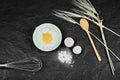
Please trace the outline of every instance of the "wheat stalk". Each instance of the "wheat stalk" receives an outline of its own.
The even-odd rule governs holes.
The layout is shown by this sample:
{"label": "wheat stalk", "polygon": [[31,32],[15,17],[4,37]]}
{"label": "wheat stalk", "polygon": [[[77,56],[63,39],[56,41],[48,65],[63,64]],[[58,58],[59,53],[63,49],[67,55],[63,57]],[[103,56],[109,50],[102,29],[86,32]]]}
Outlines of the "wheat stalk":
{"label": "wheat stalk", "polygon": [[[101,21],[99,15],[94,7],[89,0],[73,0],[73,2],[72,2],[78,9],[75,8],[71,10],[74,12],[71,12],[59,10],[54,11],[54,13],[53,14],[58,17],[62,18],[74,24],[80,25],[79,24],[79,23],[72,19],[72,17],[80,18],[84,18],[92,22],[98,26],[99,26],[101,33],[105,48],[109,62],[111,69],[111,70],[114,76],[114,73],[115,69],[109,53],[109,50],[119,61],[120,59],[113,53],[114,52],[110,50],[107,45],[103,30],[103,28],[106,29],[119,37],[120,37],[120,35],[110,29],[106,27],[102,24],[102,19]],[[103,42],[99,40],[95,35],[91,33],[89,33],[93,35],[92,36],[96,38],[99,42]]]}

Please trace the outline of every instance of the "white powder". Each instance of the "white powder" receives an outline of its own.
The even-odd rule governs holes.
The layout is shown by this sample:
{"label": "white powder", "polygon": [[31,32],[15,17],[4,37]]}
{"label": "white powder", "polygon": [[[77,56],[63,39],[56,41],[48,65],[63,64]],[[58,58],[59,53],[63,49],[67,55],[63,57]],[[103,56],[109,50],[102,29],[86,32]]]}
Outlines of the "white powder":
{"label": "white powder", "polygon": [[66,50],[62,50],[58,52],[58,59],[63,63],[68,64],[72,64],[73,63],[72,59],[73,57],[70,51]]}

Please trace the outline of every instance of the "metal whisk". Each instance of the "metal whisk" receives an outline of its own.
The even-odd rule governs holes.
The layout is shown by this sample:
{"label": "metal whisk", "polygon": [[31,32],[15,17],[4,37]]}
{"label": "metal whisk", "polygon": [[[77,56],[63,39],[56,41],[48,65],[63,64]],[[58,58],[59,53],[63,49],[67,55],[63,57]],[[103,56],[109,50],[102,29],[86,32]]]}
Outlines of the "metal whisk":
{"label": "metal whisk", "polygon": [[10,68],[22,70],[27,71],[34,72],[39,71],[42,67],[43,64],[42,64],[41,60],[35,57],[28,57],[30,58],[26,58],[21,60],[10,62],[4,64],[0,64],[0,67]]}

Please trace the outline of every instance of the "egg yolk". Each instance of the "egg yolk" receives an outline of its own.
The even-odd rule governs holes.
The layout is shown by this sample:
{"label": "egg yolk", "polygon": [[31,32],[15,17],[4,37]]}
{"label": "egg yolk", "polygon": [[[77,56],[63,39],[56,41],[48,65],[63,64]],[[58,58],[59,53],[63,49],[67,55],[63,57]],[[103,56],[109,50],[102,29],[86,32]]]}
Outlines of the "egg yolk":
{"label": "egg yolk", "polygon": [[42,40],[47,44],[51,43],[52,39],[52,35],[48,32],[44,33],[42,35]]}

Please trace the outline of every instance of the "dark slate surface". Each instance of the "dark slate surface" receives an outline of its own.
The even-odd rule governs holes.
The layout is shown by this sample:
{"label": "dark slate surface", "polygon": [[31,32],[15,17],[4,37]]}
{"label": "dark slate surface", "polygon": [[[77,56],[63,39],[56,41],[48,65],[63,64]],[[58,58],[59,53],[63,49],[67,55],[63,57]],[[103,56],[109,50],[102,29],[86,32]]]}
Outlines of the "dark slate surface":
{"label": "dark slate surface", "polygon": [[[111,73],[105,52],[104,47],[94,39],[96,45],[99,52],[102,57],[102,62],[99,63],[96,58],[93,51],[89,41],[84,31],[77,26],[63,20],[52,15],[51,14],[52,10],[56,9],[69,10],[73,7],[71,4],[71,0],[0,0],[0,63],[3,63],[12,61],[22,59],[29,56],[34,56],[40,58],[43,62],[44,66],[43,67],[40,71],[36,73],[32,73],[18,70],[10,69],[0,69],[0,80],[119,80],[120,78],[120,62],[118,62],[112,55],[112,59],[114,63],[116,70],[116,75],[113,77]],[[74,55],[73,57],[75,62],[73,67],[69,67],[60,63],[57,59],[57,52],[60,48],[64,47],[63,42],[59,48],[52,52],[48,53],[43,52],[37,49],[34,45],[32,39],[32,34],[36,26],[48,22],[49,22],[59,26],[63,34],[63,39],[69,36],[74,38],[76,42],[75,41],[75,45],[81,45],[83,49],[83,51],[81,55]],[[104,24],[108,27],[120,34],[120,1],[118,0],[91,0],[91,1],[94,5],[100,14],[102,19],[104,19]],[[105,30],[105,33],[108,44],[111,49],[120,57],[120,38],[117,37],[109,32]],[[98,28],[93,24],[92,23],[89,25],[93,26],[90,30],[97,35],[100,39],[100,32]]]}

